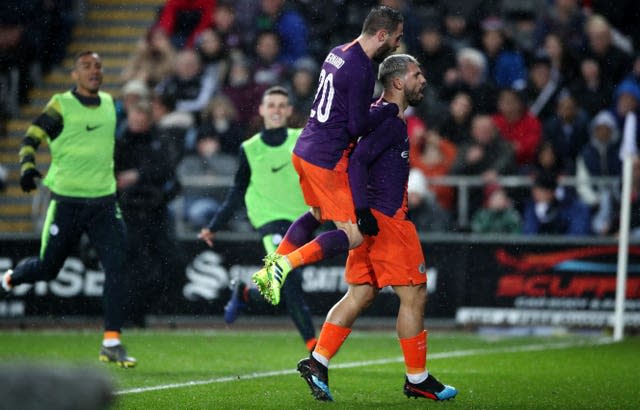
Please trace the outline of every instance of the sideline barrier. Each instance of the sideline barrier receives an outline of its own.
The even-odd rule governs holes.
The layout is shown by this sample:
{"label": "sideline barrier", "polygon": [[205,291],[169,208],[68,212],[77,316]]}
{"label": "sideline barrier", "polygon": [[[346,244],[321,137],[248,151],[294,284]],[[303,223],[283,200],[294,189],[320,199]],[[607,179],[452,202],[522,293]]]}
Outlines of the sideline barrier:
{"label": "sideline barrier", "polygon": [[[427,262],[429,300],[426,313],[428,318],[456,318],[459,324],[522,325],[556,325],[598,327],[611,325],[615,295],[617,243],[609,239],[552,237],[496,236],[457,234],[425,235],[421,238]],[[257,235],[220,232],[213,249],[196,240],[182,240],[179,245],[188,262],[183,272],[178,272],[171,293],[158,296],[150,308],[148,314],[205,315],[220,315],[229,295],[228,285],[231,278],[239,278],[247,282],[262,261],[262,246]],[[17,288],[11,298],[0,300],[0,317],[100,315],[103,272],[92,260],[77,255],[68,258],[56,281]],[[312,313],[323,316],[347,289],[343,279],[344,258],[336,258],[324,263],[303,268],[303,284]],[[640,328],[640,243],[630,246],[627,287],[626,326]],[[23,258],[37,253],[38,241],[33,238],[20,239],[0,239],[0,271],[12,267]],[[398,300],[390,289],[384,289],[365,315],[392,316],[397,312]],[[265,310],[251,313],[264,314],[282,314],[284,307],[272,308],[265,304]]]}

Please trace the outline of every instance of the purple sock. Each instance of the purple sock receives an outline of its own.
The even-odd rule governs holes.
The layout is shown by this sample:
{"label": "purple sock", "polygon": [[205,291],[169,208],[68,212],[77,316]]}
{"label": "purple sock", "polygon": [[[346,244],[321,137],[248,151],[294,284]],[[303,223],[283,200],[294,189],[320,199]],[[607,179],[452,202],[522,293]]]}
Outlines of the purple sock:
{"label": "purple sock", "polygon": [[320,226],[320,222],[316,219],[311,212],[307,212],[293,222],[287,231],[284,238],[278,247],[276,252],[280,254],[287,254],[309,242],[313,237],[313,232]]}
{"label": "purple sock", "polygon": [[327,259],[345,253],[349,250],[349,242],[347,234],[343,230],[337,229],[332,231],[326,232],[318,236],[316,239],[322,250],[323,255],[322,259]]}

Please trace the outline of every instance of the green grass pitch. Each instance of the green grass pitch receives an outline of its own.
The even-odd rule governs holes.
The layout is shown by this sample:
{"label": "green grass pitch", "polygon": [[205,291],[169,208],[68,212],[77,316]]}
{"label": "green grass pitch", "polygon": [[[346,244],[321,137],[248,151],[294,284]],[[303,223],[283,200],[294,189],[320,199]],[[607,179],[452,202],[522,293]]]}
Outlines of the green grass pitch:
{"label": "green grass pitch", "polygon": [[354,331],[332,363],[330,370],[330,384],[335,403],[320,403],[313,400],[307,386],[294,370],[298,360],[307,355],[298,335],[292,331],[168,331],[147,330],[127,332],[124,338],[130,354],[138,359],[139,365],[134,369],[124,369],[96,362],[101,335],[93,331],[0,331],[0,358],[4,363],[26,360],[65,365],[88,364],[109,373],[117,386],[116,409],[305,409],[324,408],[347,409],[409,409],[429,407],[475,409],[506,408],[529,409],[640,409],[640,339],[632,336],[621,343],[612,343],[605,338],[569,336],[488,338],[469,333],[431,331],[429,338],[429,370],[443,382],[457,387],[459,394],[456,399],[445,403],[408,399],[402,393],[404,368],[398,343],[393,332]]}

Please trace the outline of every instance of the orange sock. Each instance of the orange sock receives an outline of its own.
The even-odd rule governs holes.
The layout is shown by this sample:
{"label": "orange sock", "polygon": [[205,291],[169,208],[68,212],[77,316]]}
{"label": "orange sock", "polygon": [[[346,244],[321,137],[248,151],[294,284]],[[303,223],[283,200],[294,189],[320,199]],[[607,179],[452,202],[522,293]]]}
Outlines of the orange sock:
{"label": "orange sock", "polygon": [[329,323],[331,322],[325,322],[322,327],[314,352],[319,354],[329,360],[335,355],[350,333],[352,329]]}
{"label": "orange sock", "polygon": [[106,331],[104,332],[103,341],[103,345],[108,347],[112,347],[120,344],[120,332],[116,331]]}
{"label": "orange sock", "polygon": [[275,252],[280,255],[286,255],[296,250],[298,247],[294,244],[287,240],[286,236],[280,243],[277,248]]}
{"label": "orange sock", "polygon": [[305,341],[305,345],[306,345],[308,351],[312,352],[314,349],[317,343],[317,339],[315,337]]}
{"label": "orange sock", "polygon": [[323,258],[323,252],[321,247],[319,243],[315,240],[314,240],[286,255],[289,262],[293,270],[294,269],[300,266],[315,263]]}
{"label": "orange sock", "polygon": [[103,338],[106,339],[120,339],[120,332],[116,331],[105,331],[104,334]]}
{"label": "orange sock", "polygon": [[406,369],[408,374],[418,374],[426,371],[427,336],[427,331],[425,330],[412,338],[399,338],[399,340],[403,353]]}

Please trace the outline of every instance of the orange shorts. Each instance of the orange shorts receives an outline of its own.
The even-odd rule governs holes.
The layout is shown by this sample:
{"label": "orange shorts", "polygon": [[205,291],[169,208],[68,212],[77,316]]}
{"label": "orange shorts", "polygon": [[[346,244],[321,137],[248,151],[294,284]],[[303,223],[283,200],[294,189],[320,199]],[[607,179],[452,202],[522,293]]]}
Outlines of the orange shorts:
{"label": "orange shorts", "polygon": [[352,285],[367,284],[380,288],[387,286],[406,286],[426,283],[427,279],[424,255],[415,226],[411,221],[392,218],[373,209],[372,212],[376,218],[379,228],[378,236],[365,236],[364,242],[357,248],[350,250],[346,265],[345,278],[347,283]]}
{"label": "orange shorts", "polygon": [[356,222],[355,211],[348,179],[346,171],[331,170],[314,165],[293,154],[292,161],[295,169],[299,176],[299,180],[305,201],[309,206],[319,208],[322,220],[328,220],[340,222]]}

